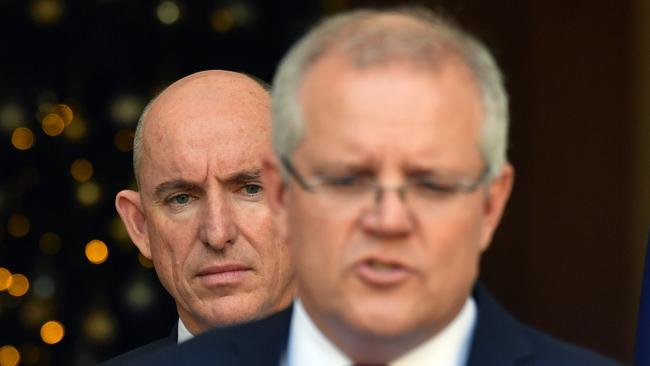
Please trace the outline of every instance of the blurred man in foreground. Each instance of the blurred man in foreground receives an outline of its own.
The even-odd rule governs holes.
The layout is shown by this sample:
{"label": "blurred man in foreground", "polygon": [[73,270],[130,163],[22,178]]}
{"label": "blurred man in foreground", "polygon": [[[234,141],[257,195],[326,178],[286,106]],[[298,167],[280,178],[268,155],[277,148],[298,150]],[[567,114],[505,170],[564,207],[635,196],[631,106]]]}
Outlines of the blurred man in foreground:
{"label": "blurred man in foreground", "polygon": [[517,321],[477,282],[481,254],[488,248],[509,196],[515,174],[506,157],[508,124],[507,97],[498,67],[486,48],[454,25],[422,8],[396,11],[355,11],[327,19],[300,40],[283,60],[276,75],[273,90],[273,144],[277,155],[264,158],[264,175],[268,199],[281,230],[288,239],[296,266],[299,299],[291,309],[259,321],[208,333],[172,351],[149,359],[148,364],[333,366],[356,365],[509,365],[588,366],[615,365],[613,361],[556,340]]}
{"label": "blurred man in foreground", "polygon": [[274,229],[270,210],[264,197],[266,193],[261,181],[261,156],[270,152],[270,100],[268,92],[257,82],[242,74],[224,71],[205,71],[188,76],[172,84],[149,104],[139,122],[134,143],[134,166],[140,192],[128,190],[120,191],[116,198],[116,207],[132,239],[143,255],[152,260],[160,281],[175,300],[179,316],[178,326],[169,337],[114,359],[114,364],[121,364],[166,345],[179,343],[211,328],[238,323],[263,317],[287,307],[291,303],[294,293],[293,270],[287,246]]}

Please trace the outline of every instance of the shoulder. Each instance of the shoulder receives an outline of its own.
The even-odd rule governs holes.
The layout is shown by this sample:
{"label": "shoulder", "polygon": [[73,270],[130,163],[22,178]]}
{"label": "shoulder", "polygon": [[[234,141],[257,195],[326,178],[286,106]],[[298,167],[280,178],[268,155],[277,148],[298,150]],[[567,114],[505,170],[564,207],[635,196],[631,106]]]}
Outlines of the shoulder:
{"label": "shoulder", "polygon": [[543,333],[538,330],[526,325],[522,325],[523,331],[532,344],[535,351],[529,363],[525,363],[525,365],[536,366],[540,365],[567,366],[585,365],[594,366],[618,366],[622,364],[611,359],[600,355],[592,351],[565,342]]}
{"label": "shoulder", "polygon": [[497,365],[554,366],[615,366],[621,364],[588,350],[570,344],[555,338],[520,322],[510,315],[482,285],[478,283],[473,294],[478,306],[477,318],[468,365],[475,366]]}
{"label": "shoulder", "polygon": [[175,347],[167,347],[161,350],[137,359],[137,362],[130,361],[124,365],[153,366],[180,365],[191,365],[195,366],[220,364],[225,365],[260,365],[277,364],[286,345],[292,309],[291,307],[263,319],[242,324],[213,329],[195,337]]}
{"label": "shoulder", "polygon": [[168,347],[176,345],[176,341],[169,336],[164,338],[163,338],[139,347],[117,356],[102,363],[101,366],[116,366],[131,363],[139,359]]}

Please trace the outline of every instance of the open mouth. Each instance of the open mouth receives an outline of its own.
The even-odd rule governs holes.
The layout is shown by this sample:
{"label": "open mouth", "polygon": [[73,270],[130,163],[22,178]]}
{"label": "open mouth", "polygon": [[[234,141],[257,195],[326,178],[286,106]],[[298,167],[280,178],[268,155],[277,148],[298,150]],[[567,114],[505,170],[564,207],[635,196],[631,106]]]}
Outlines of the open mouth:
{"label": "open mouth", "polygon": [[356,275],[364,282],[376,286],[392,286],[400,284],[407,279],[411,271],[405,266],[397,262],[382,260],[375,258],[371,258],[360,262],[359,262],[355,269]]}

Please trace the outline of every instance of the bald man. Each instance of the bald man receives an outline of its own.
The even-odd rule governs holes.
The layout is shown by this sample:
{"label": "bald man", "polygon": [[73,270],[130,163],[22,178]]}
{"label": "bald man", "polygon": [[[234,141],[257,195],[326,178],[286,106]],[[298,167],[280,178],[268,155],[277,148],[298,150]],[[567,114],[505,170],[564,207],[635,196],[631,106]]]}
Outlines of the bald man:
{"label": "bald man", "polygon": [[283,309],[291,303],[294,295],[294,273],[287,246],[274,229],[261,180],[261,156],[271,150],[270,135],[270,101],[268,92],[257,82],[247,76],[233,72],[212,70],[192,74],[172,84],[146,107],[137,126],[134,144],[134,168],[139,191],[123,190],[117,194],[115,202],[117,210],[132,240],[144,256],[152,260],[160,281],[175,300],[179,318],[177,326],[169,337],[144,346],[111,360],[108,364],[121,364],[168,345],[179,343],[211,328],[239,323],[263,317]]}

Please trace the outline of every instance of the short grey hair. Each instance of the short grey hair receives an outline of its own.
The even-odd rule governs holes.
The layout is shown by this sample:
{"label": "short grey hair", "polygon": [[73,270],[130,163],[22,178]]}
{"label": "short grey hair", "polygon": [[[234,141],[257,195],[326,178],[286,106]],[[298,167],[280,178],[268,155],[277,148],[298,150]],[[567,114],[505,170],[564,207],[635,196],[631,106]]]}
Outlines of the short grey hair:
{"label": "short grey hair", "polygon": [[152,100],[148,102],[140,116],[138,120],[134,135],[133,144],[133,165],[135,180],[138,187],[140,186],[139,177],[138,173],[140,170],[140,166],[142,154],[143,142],[143,130],[144,122],[152,105],[158,97],[158,93]]}
{"label": "short grey hair", "polygon": [[[437,69],[450,57],[458,57],[468,68],[481,94],[484,112],[480,142],[481,151],[489,169],[488,178],[496,176],[507,161],[506,153],[508,141],[508,98],[501,73],[492,55],[482,43],[449,20],[422,6],[387,10],[362,9],[340,14],[324,19],[294,45],[280,63],[273,82],[272,93],[272,141],[275,152],[281,157],[289,156],[298,145],[303,135],[305,126],[299,101],[299,90],[308,68],[329,51],[335,50],[346,56],[358,69],[398,61],[404,61]],[[414,26],[399,26],[373,21],[381,16],[399,15],[414,21]]]}

